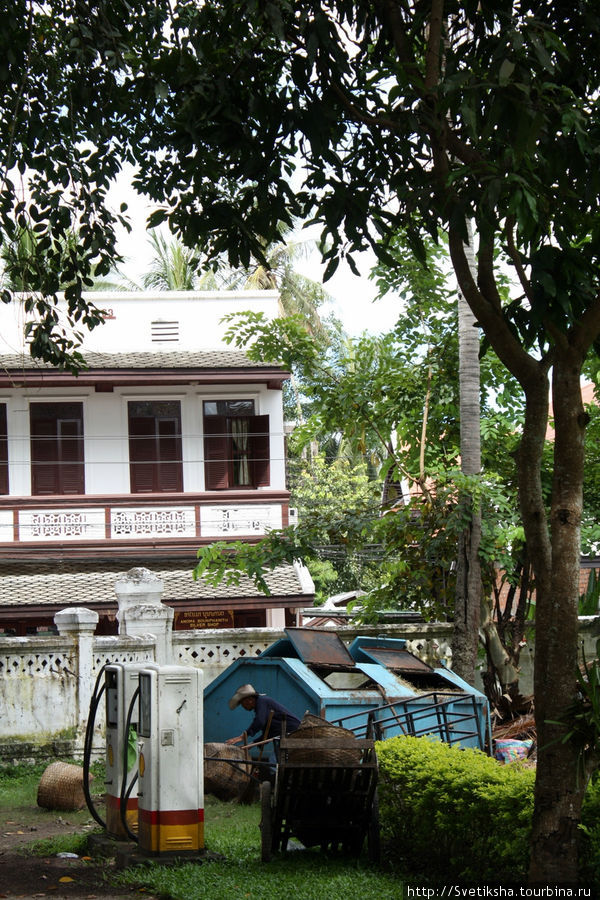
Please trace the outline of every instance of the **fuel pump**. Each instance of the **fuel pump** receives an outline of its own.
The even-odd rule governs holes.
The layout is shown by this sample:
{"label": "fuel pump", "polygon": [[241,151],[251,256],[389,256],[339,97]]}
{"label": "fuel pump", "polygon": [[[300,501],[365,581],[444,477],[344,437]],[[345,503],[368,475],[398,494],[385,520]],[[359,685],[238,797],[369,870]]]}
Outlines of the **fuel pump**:
{"label": "fuel pump", "polygon": [[130,797],[128,791],[137,775],[137,749],[136,742],[130,740],[130,730],[136,737],[138,725],[137,703],[131,710],[132,701],[139,685],[139,672],[149,664],[147,662],[135,664],[116,663],[107,665],[105,669],[106,715],[106,829],[108,833],[120,838],[125,838],[129,836],[123,820],[124,815],[127,828],[132,832],[137,826],[137,793]]}
{"label": "fuel pump", "polygon": [[139,823],[138,831],[139,849],[149,855],[178,855],[197,852],[204,847],[203,724],[203,673],[199,669],[175,666],[147,666],[139,674],[139,768],[138,801]]}

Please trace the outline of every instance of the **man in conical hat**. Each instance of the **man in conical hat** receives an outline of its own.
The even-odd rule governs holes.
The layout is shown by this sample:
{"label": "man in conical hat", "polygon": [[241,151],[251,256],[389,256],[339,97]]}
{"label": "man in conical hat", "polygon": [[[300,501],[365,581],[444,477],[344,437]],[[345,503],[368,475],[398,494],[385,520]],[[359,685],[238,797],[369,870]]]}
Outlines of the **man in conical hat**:
{"label": "man in conical hat", "polygon": [[[285,733],[288,734],[296,730],[300,724],[300,720],[290,711],[276,700],[265,694],[258,693],[251,684],[244,684],[237,689],[229,701],[229,706],[232,710],[241,705],[246,710],[254,713],[254,717],[246,732],[247,736],[255,739],[260,735],[263,740],[280,737],[285,723]],[[226,740],[228,744],[234,744],[243,740],[243,734]]]}

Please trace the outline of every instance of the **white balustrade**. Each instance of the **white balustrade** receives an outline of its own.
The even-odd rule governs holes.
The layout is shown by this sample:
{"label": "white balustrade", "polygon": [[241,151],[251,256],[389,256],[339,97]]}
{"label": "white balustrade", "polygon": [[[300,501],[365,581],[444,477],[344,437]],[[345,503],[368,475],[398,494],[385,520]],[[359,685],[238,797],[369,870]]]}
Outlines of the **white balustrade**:
{"label": "white balustrade", "polygon": [[202,506],[200,510],[201,537],[231,537],[241,535],[263,535],[273,529],[282,527],[282,509],[280,504],[248,505],[235,506]]}
{"label": "white balustrade", "polygon": [[13,514],[12,510],[0,510],[0,543],[9,542],[14,541],[14,529]]}
{"label": "white balustrade", "polygon": [[[282,504],[217,504],[200,506],[200,521],[196,522],[196,505],[192,503],[184,506],[112,506],[105,500],[105,506],[58,509],[22,509],[17,512],[18,540],[24,542],[44,542],[106,539],[106,517],[108,512],[110,523],[110,539],[200,538],[224,538],[240,536],[261,536],[274,529],[283,527]],[[0,510],[0,543],[11,542],[15,540],[12,510]]]}
{"label": "white balustrade", "polygon": [[170,508],[160,507],[138,507],[136,508],[116,508],[111,511],[111,534],[112,538],[147,537],[196,537],[195,511],[193,507]]}
{"label": "white balustrade", "polygon": [[105,514],[104,509],[95,509],[83,508],[81,509],[41,510],[21,510],[18,517],[20,541],[59,541],[79,539],[105,539]]}

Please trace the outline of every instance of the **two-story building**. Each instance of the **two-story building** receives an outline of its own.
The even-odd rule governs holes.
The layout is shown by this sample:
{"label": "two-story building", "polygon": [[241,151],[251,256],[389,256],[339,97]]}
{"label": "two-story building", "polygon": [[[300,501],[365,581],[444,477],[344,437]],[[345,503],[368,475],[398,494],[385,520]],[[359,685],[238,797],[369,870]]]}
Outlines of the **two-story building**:
{"label": "two-story building", "polygon": [[83,605],[100,613],[99,633],[115,633],[117,604],[113,585],[130,568],[144,565],[165,582],[163,601],[175,608],[174,628],[281,626],[294,623],[296,610],[312,604],[314,587],[303,566],[283,566],[267,577],[271,593],[265,597],[248,579],[236,586],[213,588],[191,577],[198,547],[217,540],[254,541],[271,529],[289,524],[289,495],[286,489],[282,386],[289,374],[279,367],[258,364],[223,343],[223,315],[250,309],[271,318],[278,314],[277,292],[213,292],[207,293],[109,293],[89,296],[98,307],[109,311],[106,323],[86,335],[82,350],[87,366],[76,375],[32,359],[23,343],[23,307],[18,303],[0,307],[0,628],[20,635],[51,627],[56,610]]}

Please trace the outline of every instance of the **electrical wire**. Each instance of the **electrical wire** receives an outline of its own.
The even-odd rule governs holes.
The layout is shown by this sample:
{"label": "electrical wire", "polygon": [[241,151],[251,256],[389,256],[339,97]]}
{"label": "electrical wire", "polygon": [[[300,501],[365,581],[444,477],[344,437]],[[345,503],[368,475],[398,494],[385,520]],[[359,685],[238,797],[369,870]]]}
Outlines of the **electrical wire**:
{"label": "electrical wire", "polygon": [[106,663],[99,671],[92,694],[84,741],[83,768],[83,789],[84,795],[88,809],[95,820],[102,828],[106,829],[106,823],[97,811],[91,797],[89,772],[96,715],[100,700],[105,690],[105,683],[102,684],[102,688],[98,691],[99,684],[107,665]]}

